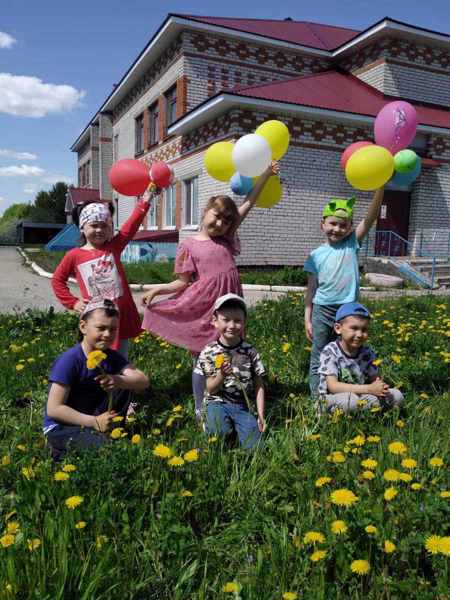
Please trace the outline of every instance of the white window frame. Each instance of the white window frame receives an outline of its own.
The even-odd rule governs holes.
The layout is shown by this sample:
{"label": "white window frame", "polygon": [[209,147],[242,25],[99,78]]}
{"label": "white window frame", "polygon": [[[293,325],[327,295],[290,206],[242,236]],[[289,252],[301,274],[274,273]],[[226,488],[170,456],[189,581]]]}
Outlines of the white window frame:
{"label": "white window frame", "polygon": [[[183,180],[183,195],[184,199],[183,206],[183,223],[184,221],[183,229],[190,230],[197,230],[200,222],[199,213],[199,194],[198,189],[199,183],[199,179],[198,175],[194,175]],[[188,209],[187,211],[188,203],[190,203],[190,208],[191,222],[187,222]],[[196,198],[193,197],[192,188],[196,193]],[[195,212],[195,216],[196,222],[193,222],[193,216]],[[193,205],[196,200],[196,206]]]}
{"label": "white window frame", "polygon": [[[165,190],[164,197],[164,206],[163,217],[164,229],[169,230],[176,230],[176,184],[173,184]],[[170,220],[170,224],[167,219],[168,213],[168,204],[169,200],[171,205]]]}
{"label": "white window frame", "polygon": [[156,197],[151,203],[148,214],[148,230],[156,230],[158,229],[157,222],[157,207],[158,201]]}

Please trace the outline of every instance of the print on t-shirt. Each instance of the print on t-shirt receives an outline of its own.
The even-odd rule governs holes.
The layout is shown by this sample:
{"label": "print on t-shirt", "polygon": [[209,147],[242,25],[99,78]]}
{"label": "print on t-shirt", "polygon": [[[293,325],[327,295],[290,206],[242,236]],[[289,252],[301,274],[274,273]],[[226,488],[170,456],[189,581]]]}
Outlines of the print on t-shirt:
{"label": "print on t-shirt", "polygon": [[123,295],[123,291],[119,275],[113,254],[109,253],[78,265],[78,269],[91,299],[91,300],[104,299],[115,300]]}

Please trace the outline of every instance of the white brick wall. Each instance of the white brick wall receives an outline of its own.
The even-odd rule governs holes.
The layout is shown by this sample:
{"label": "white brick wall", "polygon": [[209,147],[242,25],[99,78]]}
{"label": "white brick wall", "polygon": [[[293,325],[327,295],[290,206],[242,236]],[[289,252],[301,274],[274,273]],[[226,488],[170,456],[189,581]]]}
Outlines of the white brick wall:
{"label": "white brick wall", "polygon": [[424,102],[430,102],[446,106],[450,106],[450,79],[448,75],[426,71],[420,69],[392,64],[385,64],[384,75],[384,92],[388,94]]}

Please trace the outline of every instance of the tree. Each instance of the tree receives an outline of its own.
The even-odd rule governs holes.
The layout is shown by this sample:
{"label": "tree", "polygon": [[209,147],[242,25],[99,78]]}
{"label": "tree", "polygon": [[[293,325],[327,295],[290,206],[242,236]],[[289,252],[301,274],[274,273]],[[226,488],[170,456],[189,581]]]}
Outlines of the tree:
{"label": "tree", "polygon": [[31,211],[31,220],[34,222],[41,222],[64,223],[66,219],[65,216],[65,206],[67,190],[68,188],[66,183],[62,182],[58,182],[48,191],[41,190],[36,196]]}
{"label": "tree", "polygon": [[4,226],[7,223],[14,220],[15,221],[25,219],[29,217],[32,209],[32,207],[30,204],[22,203],[15,203],[8,207],[3,213],[0,219],[0,227]]}

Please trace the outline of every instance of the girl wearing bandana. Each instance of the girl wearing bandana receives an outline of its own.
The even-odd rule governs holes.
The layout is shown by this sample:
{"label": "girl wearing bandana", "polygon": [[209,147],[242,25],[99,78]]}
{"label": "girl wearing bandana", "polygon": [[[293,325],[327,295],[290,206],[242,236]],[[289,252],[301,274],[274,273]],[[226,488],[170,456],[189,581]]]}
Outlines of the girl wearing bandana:
{"label": "girl wearing bandana", "polygon": [[[150,193],[138,200],[132,213],[116,235],[113,235],[113,228],[111,207],[108,203],[92,202],[86,204],[74,214],[74,220],[80,228],[82,245],[67,252],[54,272],[52,279],[52,286],[57,299],[67,308],[81,314],[89,301],[112,300],[119,311],[120,318],[118,332],[111,347],[121,353],[124,357],[128,357],[128,340],[137,336],[141,331],[141,321],[130,290],[120,258],[123,249],[133,238],[146,215],[150,206]],[[73,296],[68,285],[69,276],[76,278],[80,291],[80,297]]]}

